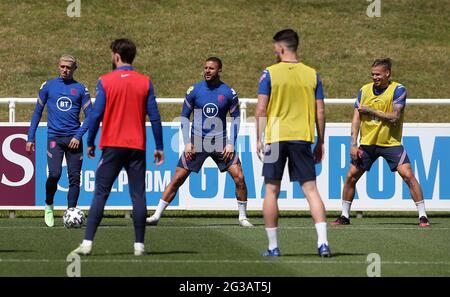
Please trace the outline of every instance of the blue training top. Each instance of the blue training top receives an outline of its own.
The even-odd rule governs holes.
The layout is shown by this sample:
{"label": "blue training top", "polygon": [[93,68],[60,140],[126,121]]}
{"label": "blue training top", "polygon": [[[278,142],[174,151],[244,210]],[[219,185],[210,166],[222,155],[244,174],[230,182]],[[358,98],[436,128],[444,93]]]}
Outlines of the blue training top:
{"label": "blue training top", "polygon": [[190,87],[187,91],[181,114],[182,129],[183,137],[185,144],[190,143],[189,130],[190,123],[189,120],[191,113],[194,112],[194,115],[191,135],[200,136],[204,138],[209,138],[220,137],[227,138],[226,120],[226,116],[229,111],[232,118],[231,131],[226,143],[235,145],[239,129],[240,121],[240,112],[238,96],[236,92],[226,84],[221,81],[216,85],[210,85],[203,80]]}
{"label": "blue training top", "polygon": [[[35,109],[32,118],[30,127],[28,133],[28,142],[35,142],[35,133],[41,118],[44,107],[47,103],[48,121],[48,137],[68,136],[72,136],[77,139],[80,140],[88,128],[87,119],[92,108],[89,91],[84,85],[72,79],[67,81],[57,76],[57,78],[44,82],[41,86]],[[85,112],[85,121],[81,127],[79,116],[81,109]]]}

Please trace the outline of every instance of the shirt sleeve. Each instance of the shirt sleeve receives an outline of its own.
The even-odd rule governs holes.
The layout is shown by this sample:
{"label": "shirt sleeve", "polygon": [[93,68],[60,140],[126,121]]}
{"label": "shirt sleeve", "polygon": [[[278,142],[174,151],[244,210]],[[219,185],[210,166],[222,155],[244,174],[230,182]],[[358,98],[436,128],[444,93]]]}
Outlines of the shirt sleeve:
{"label": "shirt sleeve", "polygon": [[28,142],[34,142],[35,140],[35,133],[38,126],[46,103],[47,103],[48,97],[48,84],[49,83],[45,82],[41,85],[38,95],[37,101],[33,115],[31,121],[30,127],[28,133]]}
{"label": "shirt sleeve", "polygon": [[187,144],[191,142],[190,137],[190,120],[189,120],[195,104],[195,93],[196,91],[194,86],[192,86],[187,90],[181,114],[181,127],[184,144]]}
{"label": "shirt sleeve", "polygon": [[87,87],[83,86],[82,105],[82,109],[84,113],[85,117],[85,118],[82,124],[78,130],[75,136],[76,139],[81,140],[82,136],[87,132],[88,128],[89,115],[92,110],[92,106],[91,99],[89,91]]}
{"label": "shirt sleeve", "polygon": [[362,90],[360,89],[358,93],[356,101],[355,100],[354,108],[359,108],[360,106],[361,98],[362,94]]}
{"label": "shirt sleeve", "polygon": [[268,70],[266,68],[262,73],[260,78],[259,81],[259,85],[258,94],[262,94],[265,95],[270,96],[271,92],[271,83],[270,74]]}
{"label": "shirt sleeve", "polygon": [[402,84],[398,85],[394,91],[393,102],[394,105],[406,105],[407,90],[406,89]]}
{"label": "shirt sleeve", "polygon": [[147,99],[147,114],[149,115],[153,134],[157,150],[163,150],[163,137],[161,120],[157,105],[156,98],[153,85],[150,79],[149,84],[149,93]]}
{"label": "shirt sleeve", "polygon": [[324,95],[323,87],[322,82],[320,78],[320,77],[319,73],[316,73],[316,79],[317,83],[316,85],[315,96],[316,100],[323,100],[325,98]]}
{"label": "shirt sleeve", "polygon": [[88,121],[88,133],[87,146],[94,146],[96,135],[98,131],[101,120],[102,120],[106,105],[106,97],[102,83],[101,79],[99,79],[96,88],[96,92],[95,101],[94,105],[89,114]]}
{"label": "shirt sleeve", "polygon": [[230,135],[227,141],[230,145],[231,144],[235,145],[240,127],[240,112],[239,101],[237,93],[232,89],[231,88],[232,97],[230,107],[230,111],[229,111],[232,118],[232,121],[230,129]]}

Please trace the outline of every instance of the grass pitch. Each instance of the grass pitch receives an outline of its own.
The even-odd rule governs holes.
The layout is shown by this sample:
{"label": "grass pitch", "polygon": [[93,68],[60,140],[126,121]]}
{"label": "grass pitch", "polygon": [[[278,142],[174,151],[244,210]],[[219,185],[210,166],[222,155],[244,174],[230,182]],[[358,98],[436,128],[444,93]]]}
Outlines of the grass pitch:
{"label": "grass pitch", "polygon": [[[74,77],[86,85],[94,95],[98,76],[111,70],[109,44],[113,39],[126,36],[137,42],[138,52],[135,63],[137,70],[152,76],[157,97],[183,97],[188,87],[202,78],[203,60],[215,54],[223,59],[224,67],[222,78],[236,90],[240,98],[256,98],[259,78],[263,69],[275,62],[271,38],[279,30],[290,27],[298,31],[301,37],[299,56],[301,60],[317,69],[322,79],[326,98],[356,98],[360,86],[371,81],[370,65],[377,57],[391,57],[394,61],[392,79],[405,85],[408,91],[408,98],[450,98],[450,82],[447,78],[450,65],[450,51],[448,33],[450,29],[450,0],[381,0],[381,16],[372,18],[365,14],[370,2],[363,0],[228,0],[171,0],[157,1],[139,0],[129,1],[109,0],[81,1],[80,18],[67,16],[68,1],[42,0],[1,0],[0,37],[3,41],[0,45],[0,97],[36,97],[41,83],[57,75],[56,61],[62,53],[71,53],[79,59],[79,67]],[[408,106],[404,122],[449,122],[450,105],[436,106]],[[326,108],[328,122],[350,122],[353,114],[352,106],[330,106]],[[159,105],[163,121],[171,121],[180,115],[181,105]],[[35,104],[17,107],[16,121],[29,121]],[[8,120],[8,105],[0,105],[0,121]],[[250,106],[247,116],[254,116],[254,106]]]}
{"label": "grass pitch", "polygon": [[[448,253],[450,249],[450,217],[431,217],[432,227],[424,229],[417,227],[417,217],[387,217],[353,218],[350,226],[329,226],[328,237],[333,254],[332,258],[321,259],[317,256],[316,233],[310,217],[281,217],[279,229],[279,243],[283,256],[278,258],[264,258],[259,255],[267,246],[263,220],[260,216],[251,218],[256,228],[240,228],[235,217],[212,218],[202,217],[163,217],[158,226],[148,226],[146,233],[146,245],[147,255],[140,257],[133,256],[133,244],[134,234],[131,219],[119,218],[105,218],[97,233],[94,243],[93,255],[81,257],[81,276],[217,277],[281,277],[316,276],[367,276],[368,254],[377,253],[381,259],[381,276],[450,276],[450,261]],[[0,276],[66,276],[67,256],[82,240],[85,229],[65,229],[59,217],[55,228],[46,228],[42,218],[23,218],[11,219],[1,218],[0,223],[0,270]]]}

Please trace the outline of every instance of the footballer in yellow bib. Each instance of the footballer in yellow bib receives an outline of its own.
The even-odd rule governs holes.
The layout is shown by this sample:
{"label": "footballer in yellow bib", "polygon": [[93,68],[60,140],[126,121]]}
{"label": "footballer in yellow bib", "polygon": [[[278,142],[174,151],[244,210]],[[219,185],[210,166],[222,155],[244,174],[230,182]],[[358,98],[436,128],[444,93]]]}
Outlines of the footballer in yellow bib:
{"label": "footballer in yellow bib", "polygon": [[[325,208],[317,188],[315,165],[321,162],[324,152],[325,115],[324,98],[322,84],[319,76],[315,70],[299,61],[297,55],[299,40],[298,34],[293,29],[286,29],[276,33],[274,37],[274,51],[278,62],[264,70],[259,81],[258,100],[256,111],[256,147],[258,156],[264,163],[262,173],[265,179],[265,186],[266,190],[264,199],[263,210],[269,244],[267,249],[261,256],[281,256],[277,243],[276,232],[278,221],[278,206],[277,201],[284,169],[287,162],[290,180],[299,182],[308,201],[312,205],[311,212],[318,236],[317,246],[319,257],[330,257],[331,253],[327,239]],[[312,145],[315,141],[315,130],[317,126],[317,140],[313,151]]]}
{"label": "footballer in yellow bib", "polygon": [[[356,183],[365,171],[369,171],[373,163],[380,157],[386,160],[392,172],[397,171],[408,186],[412,197],[418,210],[420,227],[426,227],[430,225],[426,214],[422,191],[420,186],[412,171],[409,159],[405,149],[401,143],[404,112],[407,92],[405,86],[390,80],[391,72],[391,59],[376,59],[372,65],[371,73],[373,82],[365,85],[359,91],[352,122],[351,133],[352,142],[350,151],[351,162],[342,193],[342,214],[331,225],[345,225],[350,224],[350,208],[354,198]],[[360,132],[360,146],[357,145],[357,137]]]}

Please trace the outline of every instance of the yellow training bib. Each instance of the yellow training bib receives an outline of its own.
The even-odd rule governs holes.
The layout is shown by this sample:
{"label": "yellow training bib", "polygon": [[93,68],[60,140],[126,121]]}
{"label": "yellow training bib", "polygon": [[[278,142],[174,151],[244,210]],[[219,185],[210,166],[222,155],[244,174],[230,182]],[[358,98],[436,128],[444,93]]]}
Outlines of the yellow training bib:
{"label": "yellow training bib", "polygon": [[[361,135],[360,145],[375,145],[387,147],[401,145],[403,118],[403,114],[398,122],[394,124],[384,121],[371,115],[361,114],[360,136]],[[394,91],[399,84],[395,82],[391,82],[388,88],[381,95],[375,95],[373,91],[373,83],[366,84],[361,89],[361,96],[360,105],[370,107],[383,112],[393,112],[393,103]]]}
{"label": "yellow training bib", "polygon": [[267,109],[267,125],[265,131],[265,142],[270,143],[282,141],[299,140],[310,142],[314,142],[315,130],[315,120],[316,112],[315,91],[317,83],[316,72],[313,68],[309,67],[302,63],[291,63],[281,62],[267,68],[270,74],[271,86],[271,92]]}

